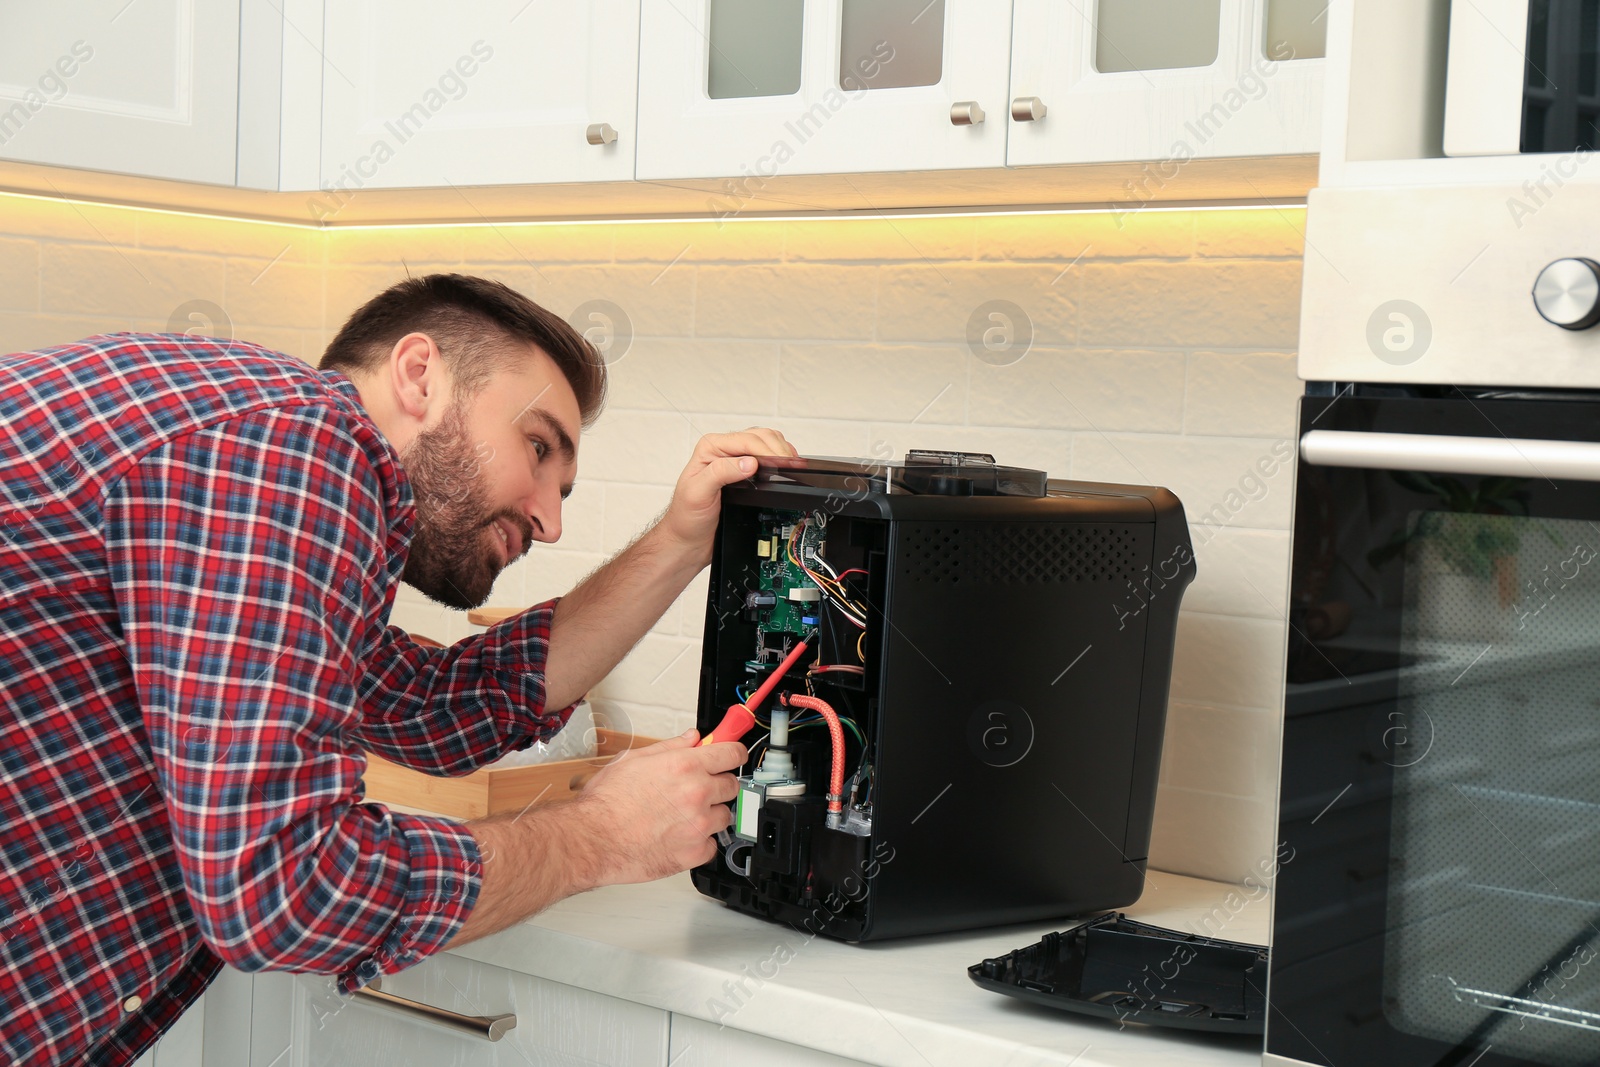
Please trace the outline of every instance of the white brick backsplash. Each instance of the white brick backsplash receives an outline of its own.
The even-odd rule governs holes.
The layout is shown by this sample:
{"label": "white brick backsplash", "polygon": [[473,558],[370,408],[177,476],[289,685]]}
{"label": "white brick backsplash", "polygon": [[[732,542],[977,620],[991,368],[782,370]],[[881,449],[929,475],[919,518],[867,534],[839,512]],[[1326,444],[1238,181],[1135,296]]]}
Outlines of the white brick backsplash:
{"label": "white brick backsplash", "polygon": [[1297,375],[1295,356],[1291,353],[1242,354],[1199,352],[1190,357],[1186,396],[1183,403],[1183,429],[1186,433],[1221,436],[1249,436],[1290,437],[1294,433],[1298,403],[1304,387]]}
{"label": "white brick backsplash", "polygon": [[1225,708],[1174,702],[1169,708],[1163,753],[1162,782],[1170,786],[1244,798],[1270,799],[1275,795],[1277,762],[1275,750],[1277,715],[1258,709]]}
{"label": "white brick backsplash", "polygon": [[[578,486],[564,508],[561,542],[537,547],[499,579],[489,603],[521,607],[566,591],[658,516],[698,434],[770,425],[808,454],[899,458],[909,447],[992,451],[1002,463],[1042,468],[1055,477],[1167,485],[1185,502],[1200,572],[1184,601],[1171,692],[1173,700],[1151,858],[1154,867],[1213,877],[1245,878],[1271,857],[1291,499],[1293,418],[1301,387],[1294,375],[1303,210],[1201,211],[871,219],[354,230],[325,233],[40,201],[0,202],[0,351],[38,348],[113,329],[162,329],[178,303],[200,297],[223,305],[240,335],[312,360],[353,308],[406,275],[454,269],[501,279],[566,317],[584,300],[607,299],[625,310],[634,340],[613,368],[610,409],[581,445]],[[595,693],[597,707],[623,729],[666,737],[692,725],[707,588],[698,577]],[[1010,366],[979,359],[965,342],[973,310],[989,299],[1020,305],[1032,330],[1031,350]],[[464,616],[401,588],[392,622],[447,642],[478,632]]]}
{"label": "white brick backsplash", "polygon": [[563,595],[572,590],[576,584],[606,561],[606,557],[598,553],[563,551],[550,546],[535,545],[524,558],[515,565],[523,574],[522,596],[520,600],[504,602],[491,600],[491,606],[526,607]]}
{"label": "white brick backsplash", "polygon": [[1178,433],[1183,430],[1185,359],[1179,352],[1060,349],[1036,348],[1012,365],[995,365],[975,359],[971,360],[969,418],[974,424],[1049,428]]}
{"label": "white brick backsplash", "polygon": [[783,345],[780,366],[779,410],[785,414],[833,418],[947,422],[964,420],[967,373],[965,351],[951,346],[905,345],[809,345]]}
{"label": "white brick backsplash", "polygon": [[104,245],[60,245],[44,244],[41,258],[42,310],[74,314],[97,314],[159,321],[164,330],[171,314],[183,303],[200,298],[220,304],[225,298],[224,263],[221,257],[157,254]]}
{"label": "white brick backsplash", "polygon": [[769,416],[777,410],[779,344],[771,341],[726,341],[637,337],[626,356],[611,367],[609,404],[630,409],[659,409],[686,412],[704,410],[709,396],[727,410]]}
{"label": "white brick backsplash", "polygon": [[[1162,485],[1179,495],[1191,526],[1201,522],[1271,529],[1287,529],[1292,511],[1292,467],[1278,460],[1270,439],[1240,440],[1223,438],[1138,436],[1100,433],[1077,433],[1074,440],[1073,477],[1077,479]],[[1274,471],[1269,477],[1262,474],[1263,468]]]}
{"label": "white brick backsplash", "polygon": [[1294,349],[1297,339],[1301,267],[1299,260],[1248,262],[1196,260],[1177,262],[1080,263],[1080,344],[1094,345],[1209,347]]}
{"label": "white brick backsplash", "polygon": [[1281,620],[1209,615],[1184,610],[1180,615],[1171,689],[1173,701],[1254,708],[1276,712],[1282,701],[1282,665],[1287,625]]}
{"label": "white brick backsplash", "polygon": [[611,407],[583,437],[580,454],[583,465],[603,476],[621,476],[633,481],[672,487],[681,473],[698,436],[683,417],[674,412],[634,411]]}
{"label": "white brick backsplash", "polygon": [[704,337],[803,339],[871,339],[878,268],[874,266],[794,265],[751,265],[699,267],[695,306],[695,334]]}
{"label": "white brick backsplash", "polygon": [[698,641],[675,636],[647,633],[627,656],[594,690],[596,696],[616,700],[686,709],[691,709],[695,706],[700,662]]}
{"label": "white brick backsplash", "polygon": [[1186,592],[1183,602],[1185,609],[1203,613],[1235,615],[1283,620],[1288,596],[1287,588],[1290,541],[1288,531],[1244,529],[1225,527],[1194,527],[1193,543],[1197,566],[1197,576]]}
{"label": "white brick backsplash", "polygon": [[[1252,877],[1259,884],[1265,874],[1274,870],[1276,824],[1274,796],[1249,799],[1163,785],[1158,791],[1149,859],[1153,877],[1158,883],[1163,871],[1236,882]],[[1197,932],[1226,939],[1231,935],[1225,924],[1220,927]]]}
{"label": "white brick backsplash", "polygon": [[606,487],[602,541],[603,551],[608,556],[625,547],[657,518],[671,500],[671,489],[666,487],[625,484],[611,484]]}
{"label": "white brick backsplash", "polygon": [[[983,304],[1001,299],[1019,307],[1027,317],[1035,344],[1071,344],[1076,342],[1075,291],[1077,284],[1076,269],[1068,270],[1066,264],[1023,265],[925,264],[883,268],[878,297],[878,338],[884,340],[946,342],[965,345],[971,319]],[[993,322],[982,314],[980,322]]]}
{"label": "white brick backsplash", "polygon": [[[561,316],[570,318],[583,304],[598,300],[609,301],[622,309],[633,333],[661,336],[685,336],[689,334],[694,312],[694,277],[691,271],[680,269],[665,271],[660,264],[598,266],[557,266],[539,267],[534,297]],[[578,324],[584,331],[592,327],[593,321],[587,320]]]}
{"label": "white brick backsplash", "polygon": [[[803,455],[824,456],[867,457],[874,455],[874,442],[868,422],[857,420],[851,421],[778,416],[770,419],[752,420],[778,430]],[[730,429],[741,428],[752,423],[724,415],[722,424]],[[715,416],[696,416],[697,421],[711,422]]]}

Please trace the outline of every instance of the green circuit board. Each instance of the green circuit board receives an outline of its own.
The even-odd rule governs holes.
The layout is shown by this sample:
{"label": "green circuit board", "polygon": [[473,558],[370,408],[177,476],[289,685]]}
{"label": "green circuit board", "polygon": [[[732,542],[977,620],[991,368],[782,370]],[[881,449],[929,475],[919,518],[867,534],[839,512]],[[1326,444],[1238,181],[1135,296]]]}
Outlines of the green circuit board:
{"label": "green circuit board", "polygon": [[[759,589],[774,594],[776,604],[764,610],[757,626],[762,635],[757,641],[760,648],[766,633],[794,635],[797,639],[816,630],[822,609],[820,600],[796,602],[789,598],[790,591],[797,589],[816,589],[816,583],[789,559],[787,549],[788,537],[798,516],[775,515],[770,518],[763,516],[762,528],[769,554],[760,561]],[[826,531],[809,524],[803,528],[795,546],[795,554],[802,559],[809,559],[825,541]]]}

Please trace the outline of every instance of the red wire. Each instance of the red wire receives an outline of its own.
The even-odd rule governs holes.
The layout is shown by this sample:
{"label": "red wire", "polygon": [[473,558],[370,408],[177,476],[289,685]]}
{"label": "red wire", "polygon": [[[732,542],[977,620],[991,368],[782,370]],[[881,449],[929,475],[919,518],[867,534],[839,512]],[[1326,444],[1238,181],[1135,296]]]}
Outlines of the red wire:
{"label": "red wire", "polygon": [[851,574],[865,574],[869,573],[865,569],[857,568],[851,568],[839,573],[838,578],[842,581],[843,578]]}
{"label": "red wire", "polygon": [[832,759],[828,798],[828,813],[833,814],[842,813],[842,797],[845,757],[843,730],[838,716],[828,703],[819,698],[795,694],[782,698],[784,703],[818,712],[827,721],[832,743]]}

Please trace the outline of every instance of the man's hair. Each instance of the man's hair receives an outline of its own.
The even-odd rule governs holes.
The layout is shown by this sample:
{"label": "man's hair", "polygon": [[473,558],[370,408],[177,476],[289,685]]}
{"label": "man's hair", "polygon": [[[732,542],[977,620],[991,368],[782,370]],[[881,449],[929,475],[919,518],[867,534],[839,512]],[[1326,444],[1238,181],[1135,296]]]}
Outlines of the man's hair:
{"label": "man's hair", "polygon": [[461,274],[437,274],[404,280],[376,296],[351,315],[324,352],[320,367],[347,373],[368,373],[381,369],[397,341],[415,331],[432,337],[451,372],[459,400],[475,396],[496,372],[516,367],[527,358],[525,345],[537,345],[554,361],[577,396],[583,427],[591,426],[603,408],[607,385],[606,367],[600,352],[566,321],[504,283]]}

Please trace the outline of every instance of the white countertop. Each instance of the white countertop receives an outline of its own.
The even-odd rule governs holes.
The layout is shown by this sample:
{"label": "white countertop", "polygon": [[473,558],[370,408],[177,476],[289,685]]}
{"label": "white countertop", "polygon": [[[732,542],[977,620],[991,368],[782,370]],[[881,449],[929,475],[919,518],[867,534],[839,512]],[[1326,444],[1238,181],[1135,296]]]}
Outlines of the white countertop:
{"label": "white countertop", "polygon": [[[451,952],[474,960],[855,1059],[906,1067],[1049,1064],[1076,1067],[1255,1067],[1260,1061],[1261,1038],[1216,1036],[1117,1024],[1032,1005],[981,989],[967,977],[967,966],[1035,942],[1045,933],[1077,924],[1067,920],[851,946],[743,915],[697,893],[686,874],[657,883],[609,887],[567,899],[526,922]],[[1151,872],[1143,899],[1125,912],[1146,922],[1232,940],[1266,944],[1271,902],[1266,893],[1162,872]],[[1208,926],[1195,925],[1209,911],[1214,916]]]}

